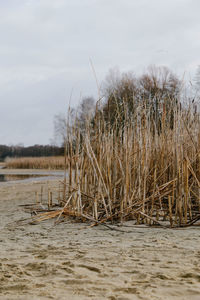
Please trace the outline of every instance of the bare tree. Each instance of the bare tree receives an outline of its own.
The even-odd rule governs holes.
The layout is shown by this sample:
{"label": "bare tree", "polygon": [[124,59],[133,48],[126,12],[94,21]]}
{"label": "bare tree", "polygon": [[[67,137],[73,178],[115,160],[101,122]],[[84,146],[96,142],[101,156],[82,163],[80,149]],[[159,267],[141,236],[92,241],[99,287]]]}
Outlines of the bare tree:
{"label": "bare tree", "polygon": [[137,79],[132,72],[124,73],[121,74],[118,69],[114,69],[109,71],[103,86],[103,91],[106,101],[104,105],[103,110],[104,119],[108,122],[112,124],[114,123],[116,119],[122,118],[123,120],[123,115],[124,109],[128,108],[128,112],[132,114],[134,110],[137,99],[136,95],[138,94],[138,88]]}
{"label": "bare tree", "polygon": [[198,100],[200,100],[200,64],[197,68],[197,69],[194,80],[195,82],[194,91],[195,89],[195,98]]}
{"label": "bare tree", "polygon": [[148,68],[146,73],[143,74],[139,79],[139,86],[141,94],[142,97],[147,100],[152,101],[164,102],[165,101],[174,101],[178,96],[180,91],[180,87],[181,85],[180,81],[177,77],[171,70],[166,67],[157,67],[153,65]]}
{"label": "bare tree", "polygon": [[121,74],[115,70],[109,73],[105,80],[107,80],[104,85],[104,92],[106,100],[103,109],[104,118],[109,124],[114,124],[116,119],[120,119],[123,127],[124,111],[130,116],[134,114],[138,107],[142,106],[150,111],[151,117],[158,124],[163,110],[168,111],[171,124],[173,123],[173,117],[171,112],[178,103],[181,84],[178,78],[167,67],[160,67],[150,66],[142,76],[138,77],[134,76],[132,72]]}
{"label": "bare tree", "polygon": [[90,122],[94,115],[95,109],[95,101],[93,97],[84,97],[78,107],[77,112],[77,120],[78,125],[83,133],[86,127],[88,122]]}
{"label": "bare tree", "polygon": [[62,113],[55,115],[54,120],[54,141],[56,144],[60,144],[64,145],[66,143],[68,134],[71,133],[72,136],[72,131],[76,129],[80,130],[80,132],[83,136],[86,126],[87,122],[90,122],[94,114],[95,108],[95,102],[93,98],[91,97],[84,97],[81,102],[77,108],[71,108],[69,109],[67,114],[66,115]]}
{"label": "bare tree", "polygon": [[63,113],[62,113],[55,115],[54,120],[54,140],[56,144],[62,144],[62,146],[64,145],[67,139],[67,136],[68,132],[74,123],[76,112],[74,108],[69,108],[68,112],[66,115]]}

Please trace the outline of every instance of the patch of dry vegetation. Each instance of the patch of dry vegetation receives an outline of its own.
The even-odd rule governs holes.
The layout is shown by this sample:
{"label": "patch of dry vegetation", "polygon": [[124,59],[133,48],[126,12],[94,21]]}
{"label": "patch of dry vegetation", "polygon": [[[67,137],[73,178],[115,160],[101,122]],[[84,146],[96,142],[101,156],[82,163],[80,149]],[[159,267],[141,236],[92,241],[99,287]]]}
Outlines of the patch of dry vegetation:
{"label": "patch of dry vegetation", "polygon": [[[193,225],[200,217],[200,115],[195,103],[183,105],[178,93],[179,81],[167,71],[162,72],[157,75],[153,72],[142,77],[136,87],[134,80],[125,77],[117,83],[117,89],[110,89],[106,104],[100,109],[97,102],[95,117],[86,124],[84,128],[79,127],[77,120],[72,127],[68,128],[68,135],[66,143],[66,156],[70,159],[65,163],[69,173],[69,182],[65,178],[63,184],[63,198],[64,208],[58,212],[46,213],[45,218],[66,215],[75,217],[83,221],[87,219],[97,224],[101,223],[118,221],[133,220],[138,224],[164,224],[163,220],[168,222],[171,227]],[[44,216],[40,216],[41,221]]]}
{"label": "patch of dry vegetation", "polygon": [[55,169],[53,170],[60,169],[64,169],[64,157],[62,156],[52,156],[48,157],[27,157],[8,159],[6,162],[6,168],[19,169]]}
{"label": "patch of dry vegetation", "polygon": [[[117,119],[113,127],[107,126],[100,116],[96,121],[96,129],[88,127],[85,137],[81,144],[79,132],[77,132],[77,142],[74,156],[69,149],[69,185],[64,187],[66,198],[65,208],[78,216],[85,216],[96,221],[136,219],[138,223],[156,224],[164,218],[170,222],[171,226],[188,224],[200,216],[200,156],[199,152],[200,146],[200,123],[199,114],[195,114],[193,110],[174,109],[173,129],[170,128],[165,111],[163,110],[162,119],[158,130],[156,123],[152,122],[148,108],[140,106],[132,117],[128,118],[124,114],[124,125],[120,129]],[[75,165],[75,169],[72,173],[72,165]]]}
{"label": "patch of dry vegetation", "polygon": [[[190,106],[188,109],[174,108],[173,129],[167,120],[166,112],[163,110],[161,123],[158,128],[155,122],[151,119],[149,109],[141,105],[130,119],[124,116],[124,127],[119,127],[117,118],[113,127],[106,124],[101,114],[96,115],[95,124],[89,125],[81,142],[80,130],[74,129],[73,135],[69,135],[67,151],[69,158],[66,164],[69,174],[69,181],[65,178],[63,182],[63,209],[37,216],[35,220],[41,221],[52,217],[71,216],[83,221],[88,220],[100,225],[108,221],[116,221],[135,220],[135,224],[164,225],[163,221],[167,221],[171,227],[188,226],[193,224],[200,219],[200,117]],[[76,143],[73,142],[76,133]]]}

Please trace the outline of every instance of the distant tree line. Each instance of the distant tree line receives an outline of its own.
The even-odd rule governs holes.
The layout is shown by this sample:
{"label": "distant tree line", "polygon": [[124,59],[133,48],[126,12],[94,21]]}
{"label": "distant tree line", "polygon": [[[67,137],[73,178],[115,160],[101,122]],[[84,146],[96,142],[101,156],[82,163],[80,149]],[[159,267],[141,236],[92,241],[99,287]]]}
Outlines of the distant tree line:
{"label": "distant tree line", "polygon": [[[192,102],[194,114],[197,109],[197,104],[200,99],[200,65],[198,68],[193,86],[190,88],[186,86],[183,80],[166,67],[149,66],[142,75],[137,76],[132,72],[121,73],[118,69],[113,69],[109,72],[102,85],[101,90],[101,98],[97,102],[91,97],[84,97],[77,108],[78,109],[70,108],[67,115],[56,115],[54,121],[54,126],[55,136],[60,138],[60,144],[67,146],[69,142],[68,136],[73,139],[72,144],[75,145],[78,137],[78,143],[81,144],[88,127],[90,133],[110,128],[112,131],[117,125],[118,129],[123,128],[126,120],[133,122],[140,116],[140,122],[144,122],[143,113],[148,116],[151,126],[150,131],[154,134],[155,130],[159,135],[162,131],[162,126],[166,126],[173,131],[175,116],[178,110],[185,109]],[[75,134],[78,129],[79,135]]]}
{"label": "distant tree line", "polygon": [[171,129],[173,128],[174,114],[180,103],[180,95],[182,87],[182,82],[171,70],[166,67],[161,67],[151,66],[140,76],[136,76],[131,72],[121,73],[116,69],[111,70],[105,79],[101,91],[102,97],[95,105],[95,100],[91,97],[87,97],[83,98],[77,109],[70,109],[68,115],[69,116],[59,115],[55,116],[54,125],[55,135],[60,138],[63,146],[69,132],[71,137],[76,136],[75,131],[77,128],[80,133],[80,138],[79,143],[83,139],[88,126],[95,131],[100,129],[98,120],[103,120],[104,125],[105,125],[111,129],[117,124],[121,129],[124,125],[125,118],[130,119],[142,109],[149,113],[149,117],[152,121],[152,131],[155,126],[159,133],[161,130],[161,123],[164,112],[166,121]]}
{"label": "distant tree line", "polygon": [[107,77],[104,84],[104,95],[105,101],[100,112],[107,125],[112,128],[117,122],[118,126],[123,127],[125,118],[130,118],[137,114],[142,109],[147,113],[152,122],[152,128],[156,126],[159,133],[161,130],[161,120],[164,113],[166,116],[166,121],[171,129],[173,128],[174,114],[180,103],[180,98],[182,83],[174,73],[166,67],[162,67],[150,66],[144,74],[136,77],[133,73],[120,73],[112,70]]}
{"label": "distant tree line", "polygon": [[35,145],[27,147],[16,145],[14,146],[0,145],[0,160],[3,161],[8,157],[12,157],[10,158],[17,157],[32,157],[51,156],[56,156],[63,155],[64,153],[64,148],[50,145]]}

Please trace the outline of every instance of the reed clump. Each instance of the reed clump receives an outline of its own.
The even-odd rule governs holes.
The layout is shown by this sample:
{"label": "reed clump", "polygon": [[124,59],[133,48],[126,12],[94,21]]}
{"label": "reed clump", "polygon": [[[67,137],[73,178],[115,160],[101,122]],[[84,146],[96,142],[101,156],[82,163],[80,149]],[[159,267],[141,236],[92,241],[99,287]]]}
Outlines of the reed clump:
{"label": "reed clump", "polygon": [[19,169],[55,169],[53,170],[60,169],[58,170],[64,169],[65,161],[64,156],[52,156],[48,157],[31,157],[13,158],[7,159],[5,164],[6,168]]}
{"label": "reed clump", "polygon": [[65,177],[63,184],[63,201],[64,205],[63,214],[75,216],[83,221],[86,219],[91,220],[96,224],[108,221],[115,222],[122,222],[126,220],[135,220],[135,224],[145,224],[152,225],[161,224],[164,220],[171,226],[187,226],[195,223],[200,217],[200,121],[199,114],[193,104],[184,107],[179,103],[171,106],[170,110],[166,110],[165,102],[160,102],[156,117],[152,112],[152,108],[147,106],[143,100],[131,116],[124,100],[123,109],[112,124],[105,121],[103,112],[97,108],[94,119],[88,123],[83,134],[76,124],[69,134],[66,146],[66,154],[68,158],[66,164],[69,174],[68,181]]}
{"label": "reed clump", "polygon": [[[79,118],[69,120],[68,125],[66,143],[66,160],[65,167],[68,172],[63,181],[63,209],[53,214],[71,216],[80,220],[89,220],[97,224],[108,222],[121,222],[132,219],[136,224],[161,225],[174,227],[192,225],[200,219],[200,113],[195,101],[190,102],[187,96],[183,94],[183,84],[171,71],[164,67],[151,67],[147,73],[137,78],[129,74],[125,74],[118,78],[114,75],[107,79],[105,89],[105,101],[101,106],[98,100],[95,114],[89,119],[82,118],[84,122]],[[45,214],[45,219],[49,217]]]}

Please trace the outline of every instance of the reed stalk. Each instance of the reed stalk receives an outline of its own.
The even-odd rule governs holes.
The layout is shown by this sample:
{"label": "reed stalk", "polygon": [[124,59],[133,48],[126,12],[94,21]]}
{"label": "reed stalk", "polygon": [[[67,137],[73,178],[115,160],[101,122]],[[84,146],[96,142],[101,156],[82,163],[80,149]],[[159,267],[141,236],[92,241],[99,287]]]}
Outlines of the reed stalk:
{"label": "reed stalk", "polygon": [[99,222],[109,220],[121,222],[132,219],[137,223],[160,224],[162,217],[172,226],[183,226],[189,224],[197,215],[200,208],[200,161],[199,157],[200,141],[200,118],[192,113],[191,107],[178,108],[174,106],[173,111],[173,126],[169,123],[164,105],[158,125],[158,120],[152,118],[150,110],[143,102],[138,106],[134,114],[129,117],[128,110],[124,102],[123,112],[119,111],[118,116],[112,126],[109,122],[104,120],[103,114],[99,111],[93,121],[89,122],[84,134],[76,127],[67,142],[68,168],[69,175],[68,190],[65,181],[64,186],[65,203],[72,197],[66,208],[68,212],[77,212],[80,218],[81,214]]}

